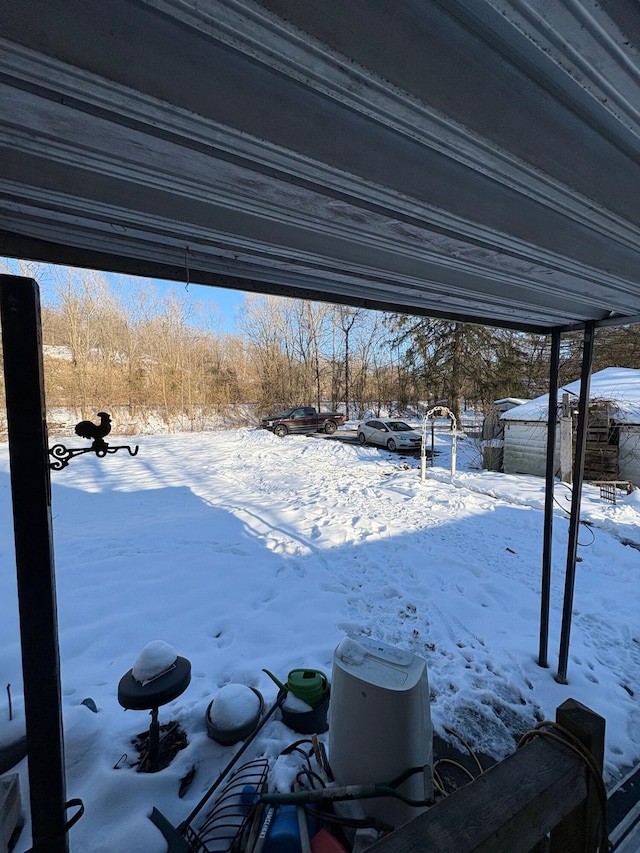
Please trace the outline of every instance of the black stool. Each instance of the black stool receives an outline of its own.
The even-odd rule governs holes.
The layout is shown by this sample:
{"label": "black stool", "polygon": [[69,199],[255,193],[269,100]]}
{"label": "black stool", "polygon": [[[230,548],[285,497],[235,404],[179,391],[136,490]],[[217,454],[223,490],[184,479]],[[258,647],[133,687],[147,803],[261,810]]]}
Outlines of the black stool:
{"label": "black stool", "polygon": [[191,675],[191,664],[186,658],[178,656],[172,667],[166,672],[144,684],[136,680],[130,669],[121,679],[118,686],[118,702],[124,709],[139,710],[150,710],[152,719],[149,730],[149,762],[151,772],[156,772],[158,768],[159,750],[159,738],[158,707],[167,703],[181,695],[190,683]]}

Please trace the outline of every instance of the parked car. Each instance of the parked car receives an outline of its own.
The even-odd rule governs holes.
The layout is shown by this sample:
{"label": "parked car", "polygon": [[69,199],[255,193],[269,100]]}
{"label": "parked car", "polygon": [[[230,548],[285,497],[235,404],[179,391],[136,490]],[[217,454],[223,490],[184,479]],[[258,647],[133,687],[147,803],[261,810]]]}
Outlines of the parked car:
{"label": "parked car", "polygon": [[318,412],[312,407],[292,407],[279,414],[262,419],[262,428],[270,430],[279,437],[283,437],[290,433],[310,433],[322,431],[328,434],[333,434],[339,426],[344,424],[344,415],[336,412]]}
{"label": "parked car", "polygon": [[422,440],[421,434],[404,421],[393,419],[370,419],[359,424],[357,431],[360,444],[369,443],[385,447],[391,451],[399,450],[420,449]]}

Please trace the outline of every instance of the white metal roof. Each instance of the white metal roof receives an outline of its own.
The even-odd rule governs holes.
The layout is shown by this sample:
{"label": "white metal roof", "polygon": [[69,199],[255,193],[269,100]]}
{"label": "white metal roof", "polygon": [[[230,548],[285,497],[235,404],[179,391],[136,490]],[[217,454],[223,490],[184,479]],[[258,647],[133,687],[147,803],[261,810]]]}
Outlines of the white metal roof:
{"label": "white metal roof", "polygon": [[408,0],[241,0],[33,0],[0,4],[0,249],[2,254],[243,289],[277,293],[541,331],[589,321],[618,323],[640,318],[640,108],[640,10],[634,0]]}
{"label": "white metal roof", "polygon": [[524,398],[505,397],[494,401],[494,406],[508,405],[512,406],[518,406],[528,401]]}

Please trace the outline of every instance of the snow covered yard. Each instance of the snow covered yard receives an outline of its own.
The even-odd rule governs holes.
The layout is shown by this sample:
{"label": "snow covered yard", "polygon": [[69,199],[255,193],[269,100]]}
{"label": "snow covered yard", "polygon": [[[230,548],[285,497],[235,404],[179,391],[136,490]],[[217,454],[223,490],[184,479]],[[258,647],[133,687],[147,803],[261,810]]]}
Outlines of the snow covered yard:
{"label": "snow covered yard", "polygon": [[[163,853],[166,842],[147,818],[154,805],[176,824],[184,819],[228,761],[233,751],[207,738],[205,709],[220,688],[236,681],[260,689],[269,709],[278,692],[263,666],[285,680],[289,670],[303,665],[331,673],[333,650],[347,633],[364,633],[424,656],[428,664],[434,729],[445,738],[444,726],[453,728],[475,748],[500,759],[514,750],[514,740],[571,696],[607,718],[606,779],[611,784],[640,757],[640,552],[623,541],[640,546],[640,491],[621,498],[616,505],[601,502],[597,488],[585,486],[579,552],[567,687],[554,682],[560,628],[568,523],[560,506],[555,519],[549,671],[537,667],[544,484],[540,479],[469,470],[463,441],[458,444],[458,474],[450,483],[447,434],[438,435],[438,463],[421,483],[419,459],[336,441],[294,436],[281,440],[266,431],[238,431],[135,438],[116,443],[140,443],[139,456],[81,457],[62,472],[53,472],[53,501],[68,797],[82,797],[87,812],[70,833],[72,853],[111,853],[116,850]],[[190,740],[168,768],[157,774],[140,774],[126,765],[135,759],[130,738],[148,728],[148,714],[122,710],[117,701],[117,684],[149,640],[165,640],[192,663],[192,681],[182,696],[160,709],[160,723],[177,719]],[[8,722],[7,696],[0,703],[0,745],[24,725],[7,446],[0,447],[0,546],[4,566],[0,578],[0,677],[12,686],[14,721]],[[276,716],[263,728],[252,753],[274,757],[297,737]],[[197,776],[183,800],[178,798],[179,781],[195,763]],[[29,803],[25,760],[19,765],[23,799]],[[17,845],[18,853],[31,846],[28,824]],[[564,487],[557,487],[558,501],[569,509]],[[81,703],[88,696],[96,702],[97,714]]]}

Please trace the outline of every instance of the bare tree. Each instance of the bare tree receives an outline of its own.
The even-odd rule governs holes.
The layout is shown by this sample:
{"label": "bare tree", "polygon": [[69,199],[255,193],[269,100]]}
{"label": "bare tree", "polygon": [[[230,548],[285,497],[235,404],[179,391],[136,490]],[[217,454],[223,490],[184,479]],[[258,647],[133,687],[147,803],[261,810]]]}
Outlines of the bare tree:
{"label": "bare tree", "polygon": [[281,301],[275,297],[250,295],[245,298],[239,325],[249,344],[251,356],[255,362],[260,384],[260,394],[258,402],[262,409],[271,411],[288,403],[289,396],[292,385],[287,354],[287,331]]}
{"label": "bare tree", "polygon": [[349,306],[339,305],[335,307],[335,316],[338,326],[342,333],[342,362],[344,381],[343,385],[344,393],[345,412],[348,420],[350,416],[351,374],[351,354],[350,350],[351,340],[351,333],[354,325],[362,313],[363,309],[356,308]]}

